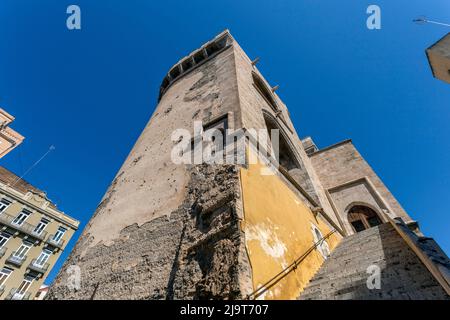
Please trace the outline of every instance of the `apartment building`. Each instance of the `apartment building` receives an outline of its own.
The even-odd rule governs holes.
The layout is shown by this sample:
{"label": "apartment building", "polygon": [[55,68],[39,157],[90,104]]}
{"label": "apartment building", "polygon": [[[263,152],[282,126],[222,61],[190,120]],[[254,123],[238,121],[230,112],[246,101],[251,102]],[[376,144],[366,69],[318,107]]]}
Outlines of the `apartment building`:
{"label": "apartment building", "polygon": [[78,227],[79,222],[57,209],[56,205],[49,200],[44,192],[31,185],[3,167],[0,167],[0,300],[29,300],[34,299],[48,274]]}

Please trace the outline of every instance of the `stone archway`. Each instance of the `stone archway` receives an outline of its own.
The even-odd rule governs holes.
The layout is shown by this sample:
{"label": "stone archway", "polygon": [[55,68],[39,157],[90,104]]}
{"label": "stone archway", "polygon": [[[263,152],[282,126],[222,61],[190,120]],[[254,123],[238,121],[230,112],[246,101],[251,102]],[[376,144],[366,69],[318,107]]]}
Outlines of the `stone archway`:
{"label": "stone archway", "polygon": [[379,225],[383,223],[382,220],[376,211],[375,211],[369,207],[362,205],[354,205],[348,212],[348,220],[350,224],[355,232],[360,232],[365,230]]}

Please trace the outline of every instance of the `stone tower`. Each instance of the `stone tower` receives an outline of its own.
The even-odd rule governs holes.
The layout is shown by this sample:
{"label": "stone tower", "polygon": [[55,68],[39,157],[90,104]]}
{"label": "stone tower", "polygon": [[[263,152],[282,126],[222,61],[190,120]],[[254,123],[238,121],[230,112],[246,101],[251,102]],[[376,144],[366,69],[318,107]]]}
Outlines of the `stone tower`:
{"label": "stone tower", "polygon": [[[48,293],[49,299],[236,299],[240,298],[281,299],[296,299],[342,238],[371,226],[399,219],[411,226],[417,227],[349,141],[319,151],[311,139],[300,141],[286,107],[256,67],[257,60],[250,59],[226,30],[175,64],[165,76],[160,89],[159,101],[152,117],[116,176]],[[173,133],[181,128],[195,136],[187,145],[197,147],[196,131],[205,133],[216,128],[228,138],[230,130],[250,131],[279,129],[279,153],[274,170],[264,160],[255,147],[267,148],[244,135],[244,163],[174,163],[173,148],[179,141]],[[80,267],[81,285],[74,290],[72,283],[73,266]],[[267,282],[276,276],[275,283]],[[195,126],[201,121],[200,130]]]}

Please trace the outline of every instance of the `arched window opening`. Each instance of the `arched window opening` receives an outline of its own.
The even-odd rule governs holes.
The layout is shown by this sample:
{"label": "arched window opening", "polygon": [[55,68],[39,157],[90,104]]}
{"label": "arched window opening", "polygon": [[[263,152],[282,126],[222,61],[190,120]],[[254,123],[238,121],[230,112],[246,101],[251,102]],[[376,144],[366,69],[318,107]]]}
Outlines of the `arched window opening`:
{"label": "arched window opening", "polygon": [[271,91],[267,86],[263,80],[254,72],[252,72],[253,81],[256,88],[263,97],[274,111],[278,111],[278,107],[276,102]]}
{"label": "arched window opening", "polygon": [[382,221],[376,212],[372,209],[368,207],[360,205],[357,205],[352,207],[348,213],[348,220],[352,226],[355,232],[360,232],[375,226],[382,224]]}
{"label": "arched window opening", "polygon": [[281,131],[279,125],[277,124],[275,119],[273,119],[268,115],[264,113],[264,117],[266,126],[271,143],[277,143],[271,139],[272,130],[279,130],[279,153],[277,158],[276,156],[278,162],[283,168],[289,172],[289,174],[295,178],[298,174],[297,170],[299,171],[301,168],[300,164],[294,154],[287,140],[284,135]]}

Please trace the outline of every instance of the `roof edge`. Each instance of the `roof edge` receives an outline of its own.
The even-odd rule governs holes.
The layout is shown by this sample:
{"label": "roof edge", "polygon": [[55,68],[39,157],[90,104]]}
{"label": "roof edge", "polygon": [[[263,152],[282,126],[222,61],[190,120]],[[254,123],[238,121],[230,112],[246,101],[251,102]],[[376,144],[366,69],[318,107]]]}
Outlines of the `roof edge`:
{"label": "roof edge", "polygon": [[325,152],[345,144],[350,143],[352,144],[352,139],[348,139],[341,141],[326,147],[319,150],[315,152],[310,154],[309,156],[311,157],[323,152]]}

